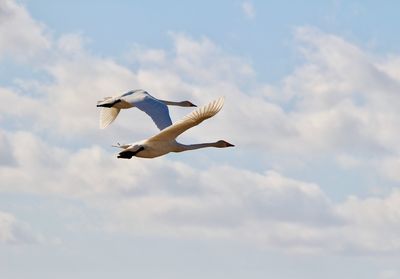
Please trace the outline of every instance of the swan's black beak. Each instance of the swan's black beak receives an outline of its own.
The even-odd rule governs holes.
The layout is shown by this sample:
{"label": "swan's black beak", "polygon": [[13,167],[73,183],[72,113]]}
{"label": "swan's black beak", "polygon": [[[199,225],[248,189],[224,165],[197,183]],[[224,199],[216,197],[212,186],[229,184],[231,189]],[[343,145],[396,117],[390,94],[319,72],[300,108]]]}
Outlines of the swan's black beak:
{"label": "swan's black beak", "polygon": [[228,143],[227,142],[227,147],[234,147],[235,145]]}
{"label": "swan's black beak", "polygon": [[197,105],[196,105],[192,103],[191,102],[190,107],[197,107]]}

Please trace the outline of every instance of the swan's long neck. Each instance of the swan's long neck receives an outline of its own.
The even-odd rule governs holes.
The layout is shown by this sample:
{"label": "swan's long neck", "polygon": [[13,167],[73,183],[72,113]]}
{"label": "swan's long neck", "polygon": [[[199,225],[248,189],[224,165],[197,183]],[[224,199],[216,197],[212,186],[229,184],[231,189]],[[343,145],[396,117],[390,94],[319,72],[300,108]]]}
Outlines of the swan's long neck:
{"label": "swan's long neck", "polygon": [[158,100],[161,102],[165,104],[166,105],[180,106],[184,106],[183,102],[165,101],[167,100]]}
{"label": "swan's long neck", "polygon": [[219,142],[210,142],[212,143],[207,143],[193,144],[187,145],[178,143],[174,152],[181,152],[190,150],[194,150],[203,148],[212,147],[222,147],[217,143]]}

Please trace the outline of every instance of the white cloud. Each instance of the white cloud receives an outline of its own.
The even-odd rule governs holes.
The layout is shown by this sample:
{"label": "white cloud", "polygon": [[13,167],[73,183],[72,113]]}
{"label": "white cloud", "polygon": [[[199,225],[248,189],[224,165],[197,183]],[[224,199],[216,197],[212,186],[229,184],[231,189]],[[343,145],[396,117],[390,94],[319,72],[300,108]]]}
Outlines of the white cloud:
{"label": "white cloud", "polygon": [[243,1],[241,7],[246,17],[250,18],[251,19],[255,18],[256,13],[252,2],[245,0],[247,1]]}
{"label": "white cloud", "polygon": [[70,55],[78,54],[84,52],[85,43],[86,41],[84,37],[81,35],[72,33],[70,34],[66,34],[60,37],[57,42],[57,46],[60,51],[65,55],[66,54],[72,54]]}
{"label": "white cloud", "polygon": [[0,4],[0,59],[10,56],[19,61],[25,62],[28,59],[34,58],[43,51],[50,48],[51,43],[45,34],[43,26],[32,18],[23,6],[17,4],[11,0],[2,0]]}
{"label": "white cloud", "polygon": [[9,141],[6,135],[3,131],[0,131],[0,165],[6,166],[9,165],[13,165],[15,162],[15,160],[12,153],[11,143]]}
{"label": "white cloud", "polygon": [[379,170],[382,175],[394,181],[400,181],[400,172],[399,174],[400,168],[400,157],[388,156],[375,164],[377,169]]}
{"label": "white cloud", "polygon": [[266,104],[276,107],[282,111],[278,120],[266,114],[266,119],[274,119],[278,123],[277,127],[286,127],[287,136],[275,127],[268,127],[269,137],[274,142],[280,142],[278,146],[269,145],[268,140],[264,142],[264,147],[269,150],[274,150],[278,149],[280,153],[289,151],[295,154],[319,154],[330,153],[334,156],[338,153],[348,155],[356,160],[363,159],[369,154],[374,157],[384,156],[389,152],[398,153],[398,142],[400,134],[396,128],[396,124],[400,116],[395,104],[400,100],[397,93],[399,89],[399,81],[383,69],[385,58],[378,58],[339,37],[321,32],[312,28],[301,28],[296,31],[300,49],[305,56],[305,63],[297,67],[293,73],[285,78],[280,86],[269,87],[266,97],[271,103],[256,98],[259,111]]}
{"label": "white cloud", "polygon": [[[111,231],[120,230],[135,234],[159,234],[182,237],[221,237],[255,243],[267,247],[275,247],[292,252],[371,253],[396,253],[400,251],[400,239],[397,233],[400,226],[400,213],[396,206],[400,196],[399,191],[393,190],[388,196],[365,198],[351,197],[343,202],[333,203],[318,185],[288,178],[275,171],[260,173],[228,166],[212,166],[202,169],[164,158],[153,160],[139,160],[124,161],[113,159],[113,155],[98,147],[93,147],[72,151],[49,146],[32,135],[18,133],[12,136],[13,152],[16,161],[14,165],[0,168],[0,174],[2,178],[1,191],[9,191],[65,198],[82,202],[103,216],[104,228]],[[21,146],[30,146],[22,150]]]}
{"label": "white cloud", "polygon": [[363,164],[357,159],[347,154],[339,154],[336,159],[337,163],[342,167],[346,169],[350,169],[359,167],[359,166]]}
{"label": "white cloud", "polygon": [[376,198],[374,197],[363,199],[355,197],[351,197],[344,203],[338,206],[338,213],[348,220],[348,224],[343,231],[343,237],[347,243],[345,243],[347,247],[354,247],[363,251],[368,250],[376,252],[398,252],[400,245],[400,240],[395,233],[400,227],[400,212],[397,206],[400,198],[400,192],[395,189],[391,194],[383,198]]}
{"label": "white cloud", "polygon": [[148,64],[164,64],[166,60],[166,54],[165,50],[161,49],[149,49],[139,45],[134,45],[131,49],[125,56],[126,59],[131,62],[137,62],[141,64],[139,65],[145,66]]}
{"label": "white cloud", "polygon": [[178,74],[187,81],[197,84],[228,82],[251,79],[254,75],[254,71],[247,61],[235,56],[228,55],[211,41],[207,38],[204,37],[199,40],[195,40],[181,33],[171,33],[171,36],[174,42],[174,54],[167,66],[173,66]]}
{"label": "white cloud", "polygon": [[[19,122],[14,120],[18,119],[25,121],[30,119],[32,117],[36,117],[42,107],[40,100],[38,100],[28,96],[26,96],[22,93],[18,93],[18,91],[0,87],[0,93],[4,101],[0,105],[1,112],[0,115],[0,121],[10,124],[15,124],[12,122]],[[14,109],[16,105],[18,105],[18,109]]]}
{"label": "white cloud", "polygon": [[389,269],[381,271],[378,278],[381,279],[394,279],[399,277],[399,271],[395,269]]}
{"label": "white cloud", "polygon": [[[172,235],[191,236],[200,236],[202,232],[211,237],[225,236],[237,239],[242,233],[251,239],[251,228],[256,227],[266,229],[284,222],[288,226],[319,227],[340,221],[331,210],[331,204],[318,186],[286,178],[276,172],[270,171],[264,174],[260,174],[227,166],[213,167],[203,170],[197,169],[181,163],[163,159],[149,161],[133,160],[128,162],[111,159],[111,155],[96,147],[80,150],[71,154],[65,150],[48,146],[32,135],[18,133],[13,136],[13,152],[16,161],[15,165],[0,169],[2,180],[1,190],[55,196],[79,200],[109,216],[107,228],[111,230],[124,230],[137,233],[156,234],[161,232]],[[256,239],[274,238],[280,239],[280,230],[271,234],[260,235]],[[285,237],[295,237],[299,231],[287,232]],[[159,182],[159,177],[163,177],[163,183]],[[29,146],[23,149],[19,146]]]}
{"label": "white cloud", "polygon": [[6,212],[0,211],[0,243],[13,244],[18,244],[31,243],[39,241],[38,236],[33,234],[29,227],[24,223],[16,219],[14,215]]}

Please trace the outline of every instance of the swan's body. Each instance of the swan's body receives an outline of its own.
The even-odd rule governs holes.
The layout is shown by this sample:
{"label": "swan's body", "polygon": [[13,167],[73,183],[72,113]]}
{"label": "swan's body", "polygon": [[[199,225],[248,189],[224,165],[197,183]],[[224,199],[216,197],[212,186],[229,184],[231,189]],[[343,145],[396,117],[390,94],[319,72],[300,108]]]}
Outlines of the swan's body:
{"label": "swan's body", "polygon": [[222,97],[204,106],[197,109],[183,119],[164,129],[156,135],[145,140],[136,143],[116,146],[124,149],[118,154],[118,158],[131,159],[133,156],[145,158],[152,158],[161,156],[171,152],[179,152],[208,147],[214,147],[221,148],[235,146],[222,140],[216,142],[186,145],[177,142],[176,138],[185,131],[199,124],[203,121],[213,116],[221,110],[224,101]]}
{"label": "swan's body", "polygon": [[97,107],[101,107],[102,109],[100,113],[100,128],[104,129],[114,121],[118,115],[121,109],[128,109],[134,107],[136,107],[150,116],[160,130],[164,129],[172,124],[171,120],[169,116],[169,111],[167,105],[172,105],[186,107],[195,107],[195,105],[188,101],[176,102],[160,100],[155,98],[145,91],[140,89],[130,91],[122,95],[111,97],[106,97],[102,100],[97,102]]}

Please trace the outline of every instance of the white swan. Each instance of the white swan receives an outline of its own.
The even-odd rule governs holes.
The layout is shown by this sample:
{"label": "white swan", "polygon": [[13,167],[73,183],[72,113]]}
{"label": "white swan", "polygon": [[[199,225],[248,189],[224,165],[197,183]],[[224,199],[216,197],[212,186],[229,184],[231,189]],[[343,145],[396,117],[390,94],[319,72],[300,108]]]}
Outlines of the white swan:
{"label": "white swan", "polygon": [[164,129],[172,124],[167,105],[172,105],[186,107],[195,107],[197,106],[188,101],[176,102],[161,100],[155,98],[145,91],[140,89],[130,91],[122,95],[111,97],[105,97],[104,99],[97,102],[97,107],[101,107],[102,109],[100,113],[100,128],[104,129],[114,121],[121,109],[128,109],[134,107],[136,107],[150,116],[160,130]]}
{"label": "white swan", "polygon": [[223,96],[205,106],[197,109],[181,120],[166,128],[156,135],[145,140],[136,143],[114,146],[124,149],[118,154],[118,158],[131,159],[133,156],[145,158],[152,158],[161,156],[171,152],[179,152],[208,147],[213,147],[222,148],[235,146],[223,140],[220,140],[216,142],[186,145],[177,142],[176,138],[181,134],[190,128],[196,126],[206,119],[210,118],[220,111],[224,102]]}

